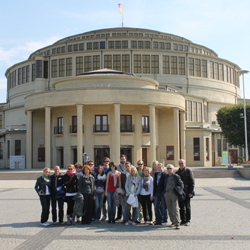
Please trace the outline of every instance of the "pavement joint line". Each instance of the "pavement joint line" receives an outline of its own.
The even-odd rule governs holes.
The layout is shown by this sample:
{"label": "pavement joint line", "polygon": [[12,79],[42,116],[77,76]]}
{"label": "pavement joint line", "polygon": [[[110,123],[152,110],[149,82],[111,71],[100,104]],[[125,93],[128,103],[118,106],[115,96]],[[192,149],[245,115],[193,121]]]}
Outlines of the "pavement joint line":
{"label": "pavement joint line", "polygon": [[219,196],[225,199],[235,203],[238,205],[240,205],[245,208],[250,209],[250,203],[244,200],[242,200],[231,195],[227,194],[224,193],[209,187],[203,187],[203,189],[209,192]]}
{"label": "pavement joint line", "polygon": [[6,189],[0,190],[0,192],[6,192],[11,191],[17,189],[15,188],[10,188]]}

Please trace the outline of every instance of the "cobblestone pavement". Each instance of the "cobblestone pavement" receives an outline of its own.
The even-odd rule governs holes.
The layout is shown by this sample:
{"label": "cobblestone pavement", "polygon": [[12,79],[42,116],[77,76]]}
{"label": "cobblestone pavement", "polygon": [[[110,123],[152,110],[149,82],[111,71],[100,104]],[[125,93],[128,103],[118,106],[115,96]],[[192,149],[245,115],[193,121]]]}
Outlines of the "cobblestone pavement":
{"label": "cobblestone pavement", "polygon": [[192,201],[192,221],[190,227],[182,226],[180,230],[176,230],[165,226],[132,225],[126,226],[120,222],[113,224],[109,224],[106,222],[85,226],[78,224],[71,226],[52,224],[48,227],[41,227],[39,223],[41,208],[38,197],[34,190],[35,181],[27,180],[0,180],[0,206],[1,210],[0,223],[0,249],[30,250],[51,249],[153,249],[214,249],[250,249],[250,221],[249,217],[250,207],[250,181],[243,179],[224,178],[222,179],[217,178],[215,179],[196,179],[196,195]]}

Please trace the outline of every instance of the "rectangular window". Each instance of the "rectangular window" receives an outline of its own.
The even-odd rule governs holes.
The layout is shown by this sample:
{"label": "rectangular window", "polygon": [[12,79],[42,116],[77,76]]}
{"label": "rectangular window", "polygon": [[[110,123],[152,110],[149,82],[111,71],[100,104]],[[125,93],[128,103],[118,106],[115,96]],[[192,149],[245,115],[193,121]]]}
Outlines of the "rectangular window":
{"label": "rectangular window", "polygon": [[144,45],[145,49],[150,49],[150,41],[145,41],[145,47]]}
{"label": "rectangular window", "polygon": [[197,122],[202,122],[202,103],[199,103],[198,101],[197,106]]}
{"label": "rectangular window", "polygon": [[22,68],[22,84],[26,83],[26,75],[25,68],[26,70],[25,66],[23,67]]}
{"label": "rectangular window", "polygon": [[121,49],[121,41],[115,41],[115,49]]}
{"label": "rectangular window", "polygon": [[154,74],[158,74],[159,72],[159,56],[157,55],[151,55],[151,73]]}
{"label": "rectangular window", "polygon": [[150,132],[149,127],[149,116],[142,116],[142,133],[149,133]]}
{"label": "rectangular window", "polygon": [[59,77],[64,77],[65,75],[65,59],[63,58],[64,59],[59,59]]}
{"label": "rectangular window", "polygon": [[131,48],[133,49],[137,49],[137,41],[131,41]]}
{"label": "rectangular window", "polygon": [[114,49],[114,41],[108,41],[108,48],[110,49]]}
{"label": "rectangular window", "polygon": [[202,77],[207,78],[207,61],[206,60],[202,60]]}
{"label": "rectangular window", "polygon": [[192,121],[195,122],[197,121],[197,102],[192,102]]}
{"label": "rectangular window", "polygon": [[141,73],[141,55],[134,55],[134,73]]}
{"label": "rectangular window", "polygon": [[21,140],[15,140],[15,155],[21,155]]}
{"label": "rectangular window", "polygon": [[223,68],[224,70],[223,64],[219,64],[219,80],[224,81],[224,71]]}
{"label": "rectangular window", "polygon": [[143,41],[138,41],[138,49],[143,49],[144,48],[143,43]]}
{"label": "rectangular window", "polygon": [[122,55],[122,71],[125,72],[130,72],[130,55]]}
{"label": "rectangular window", "polygon": [[207,122],[208,122],[208,108],[207,104],[205,104],[203,105],[204,113],[204,121]]}
{"label": "rectangular window", "polygon": [[51,62],[51,68],[52,66],[51,73],[52,75],[51,76],[52,78],[57,77],[58,67],[57,63],[57,59],[53,60]]}
{"label": "rectangular window", "polygon": [[84,59],[84,72],[87,72],[92,70],[92,63],[91,56],[85,56]]}
{"label": "rectangular window", "polygon": [[194,161],[200,161],[200,138],[193,138],[193,149],[194,157]]}
{"label": "rectangular window", "polygon": [[46,79],[48,79],[49,69],[48,70],[49,65],[48,67],[48,61],[44,61],[43,64],[43,77]]}
{"label": "rectangular window", "polygon": [[39,149],[38,147],[38,162],[45,162],[45,148],[44,147],[40,147]]}
{"label": "rectangular window", "polygon": [[154,40],[153,45],[153,49],[158,49],[158,42],[155,42]]}
{"label": "rectangular window", "polygon": [[183,45],[181,44],[179,44],[179,51],[183,51]]}
{"label": "rectangular window", "polygon": [[185,75],[185,57],[178,57],[178,69],[179,75]]}
{"label": "rectangular window", "polygon": [[104,55],[104,68],[112,69],[112,56],[110,55]]}
{"label": "rectangular window", "polygon": [[143,73],[150,73],[150,56],[148,55],[144,55],[142,56],[143,58]]}
{"label": "rectangular window", "polygon": [[190,76],[194,76],[194,58],[189,58],[189,74]]}
{"label": "rectangular window", "polygon": [[221,139],[217,139],[217,155],[218,157],[222,157],[222,144]]}
{"label": "rectangular window", "polygon": [[2,124],[3,117],[4,116],[0,115],[0,129],[2,129],[2,128],[3,122]]}
{"label": "rectangular window", "polygon": [[192,121],[192,101],[187,100],[186,103],[186,121]]}
{"label": "rectangular window", "polygon": [[105,49],[105,41],[101,41],[100,44],[100,49]]}
{"label": "rectangular window", "polygon": [[121,115],[120,118],[120,127],[121,125],[120,130],[122,132],[132,132],[132,115]]}
{"label": "rectangular window", "polygon": [[92,42],[88,42],[87,45],[87,50],[92,50]]}
{"label": "rectangular window", "polygon": [[164,50],[164,42],[159,42],[159,48],[162,50]]}
{"label": "rectangular window", "polygon": [[36,78],[42,78],[42,60],[36,60]]}
{"label": "rectangular window", "polygon": [[3,142],[0,142],[0,158],[2,161],[3,157]]}
{"label": "rectangular window", "polygon": [[99,48],[99,42],[93,42],[93,48],[94,50],[98,50]]}
{"label": "rectangular window", "polygon": [[188,52],[188,47],[189,46],[185,45],[183,47],[184,52]]}
{"label": "rectangular window", "polygon": [[171,74],[173,75],[177,75],[177,56],[171,56]]}
{"label": "rectangular window", "polygon": [[214,79],[219,80],[219,70],[218,63],[214,63]]}
{"label": "rectangular window", "polygon": [[162,56],[163,64],[163,74],[170,74],[170,69],[169,56],[162,55],[164,56]]}
{"label": "rectangular window", "polygon": [[72,52],[72,45],[68,45],[68,52]]}
{"label": "rectangular window", "polygon": [[77,133],[77,116],[72,116],[72,124],[70,128],[70,133]]}
{"label": "rectangular window", "polygon": [[72,58],[66,58],[66,76],[72,76]]}
{"label": "rectangular window", "polygon": [[78,51],[78,44],[74,44],[73,47],[73,51]]}
{"label": "rectangular window", "polygon": [[171,43],[165,43],[165,49],[167,50],[171,50]]}
{"label": "rectangular window", "polygon": [[166,146],[166,159],[169,160],[174,160],[174,146]]}
{"label": "rectangular window", "polygon": [[206,161],[209,161],[209,138],[206,138]]}
{"label": "rectangular window", "polygon": [[22,80],[21,75],[22,75],[21,72],[22,74],[21,69],[22,68],[18,68],[18,85],[22,84],[21,83],[21,78]]}
{"label": "rectangular window", "polygon": [[178,51],[178,44],[175,44],[174,42],[173,47],[175,51]]}
{"label": "rectangular window", "polygon": [[94,132],[107,132],[109,131],[108,126],[108,116],[106,115],[95,115],[95,121]]}
{"label": "rectangular window", "polygon": [[63,117],[58,117],[57,120],[57,128],[55,134],[63,134]]}
{"label": "rectangular window", "polygon": [[79,51],[83,51],[84,49],[84,43],[80,43],[79,46]]}
{"label": "rectangular window", "polygon": [[82,56],[80,57],[76,57],[76,75],[82,74],[83,72],[83,57]]}
{"label": "rectangular window", "polygon": [[99,55],[95,55],[94,57],[93,55],[93,70],[97,70],[100,69],[100,56]]}
{"label": "rectangular window", "polygon": [[214,79],[214,63],[212,62],[210,62],[210,78],[213,79]]}
{"label": "rectangular window", "polygon": [[10,140],[8,140],[7,143],[7,157],[9,160],[10,156]]}
{"label": "rectangular window", "polygon": [[35,64],[32,64],[32,81],[35,81]]}
{"label": "rectangular window", "polygon": [[61,49],[61,53],[65,53],[65,46],[62,46]]}
{"label": "rectangular window", "polygon": [[113,55],[113,69],[115,70],[119,70],[120,72],[121,68],[121,55]]}
{"label": "rectangular window", "polygon": [[128,41],[122,41],[122,47],[123,49],[127,49],[128,47]]}
{"label": "rectangular window", "polygon": [[200,59],[195,59],[195,76],[200,77],[201,77],[201,63]]}

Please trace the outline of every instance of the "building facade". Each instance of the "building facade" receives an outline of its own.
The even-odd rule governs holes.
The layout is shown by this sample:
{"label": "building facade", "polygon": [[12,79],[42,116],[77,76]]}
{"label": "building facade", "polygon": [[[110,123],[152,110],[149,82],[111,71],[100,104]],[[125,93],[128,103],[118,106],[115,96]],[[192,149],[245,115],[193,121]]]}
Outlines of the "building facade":
{"label": "building facade", "polygon": [[102,157],[108,156],[117,163],[121,154],[125,154],[134,165],[138,159],[143,159],[148,166],[155,159],[167,163],[177,164],[179,158],[186,158],[189,166],[211,166],[223,164],[222,151],[229,151],[229,161],[234,161],[234,153],[238,154],[238,149],[230,147],[223,138],[216,120],[216,112],[222,106],[235,104],[240,97],[239,78],[236,71],[240,69],[236,64],[221,58],[212,50],[181,37],[152,30],[132,28],[112,28],[88,32],[64,38],[49,46],[38,50],[31,54],[27,60],[15,64],[6,71],[7,85],[7,102],[0,105],[0,126],[0,168],[9,168],[11,156],[24,155],[26,168],[40,168],[57,164],[61,166],[83,160],[84,154],[100,165]]}

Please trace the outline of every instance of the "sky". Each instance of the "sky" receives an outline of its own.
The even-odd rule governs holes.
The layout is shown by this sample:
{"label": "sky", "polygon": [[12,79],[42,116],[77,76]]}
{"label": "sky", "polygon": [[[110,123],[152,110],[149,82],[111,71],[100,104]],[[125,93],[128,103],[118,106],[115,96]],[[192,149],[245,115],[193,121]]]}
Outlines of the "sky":
{"label": "sky", "polygon": [[[226,59],[238,65],[245,70],[250,70],[250,34],[249,30],[250,24],[250,1],[244,0],[156,0],[98,0],[94,1],[84,0],[45,0],[41,1],[27,0],[0,0],[1,7],[0,10],[0,103],[6,102],[6,91],[7,81],[5,75],[6,70],[11,66],[28,58],[31,53],[43,47],[50,45],[63,38],[85,32],[98,29],[107,28],[121,27],[122,23],[122,17],[117,6],[120,2],[123,6],[123,17],[124,27],[143,28],[150,29],[183,37],[197,44],[205,46],[216,52],[220,58]],[[245,91],[245,97],[250,99],[250,73],[244,75]],[[242,76],[240,82],[242,87]]]}

